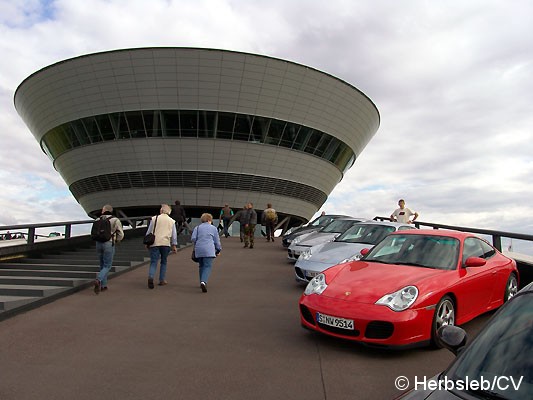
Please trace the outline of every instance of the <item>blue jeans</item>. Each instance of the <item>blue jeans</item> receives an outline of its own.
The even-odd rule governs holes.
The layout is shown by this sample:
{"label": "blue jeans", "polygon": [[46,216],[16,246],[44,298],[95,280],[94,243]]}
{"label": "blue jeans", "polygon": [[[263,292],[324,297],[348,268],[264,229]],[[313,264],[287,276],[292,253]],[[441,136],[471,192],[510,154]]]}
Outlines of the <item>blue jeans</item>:
{"label": "blue jeans", "polygon": [[112,266],[113,259],[115,251],[115,247],[111,241],[106,242],[96,242],[96,250],[99,257],[100,266],[100,270],[96,278],[100,281],[102,287],[107,287],[107,277]]}
{"label": "blue jeans", "polygon": [[200,258],[199,259],[199,274],[200,282],[204,282],[207,283],[211,272],[213,261],[216,257],[202,257]]}
{"label": "blue jeans", "polygon": [[149,278],[152,279],[154,278],[157,268],[157,264],[160,257],[161,261],[160,263],[159,282],[165,280],[166,273],[167,267],[167,259],[172,247],[167,246],[151,246],[150,249],[150,259]]}
{"label": "blue jeans", "polygon": [[231,219],[231,217],[223,217],[223,224],[224,234],[226,237],[229,236],[228,227],[229,227],[229,223]]}

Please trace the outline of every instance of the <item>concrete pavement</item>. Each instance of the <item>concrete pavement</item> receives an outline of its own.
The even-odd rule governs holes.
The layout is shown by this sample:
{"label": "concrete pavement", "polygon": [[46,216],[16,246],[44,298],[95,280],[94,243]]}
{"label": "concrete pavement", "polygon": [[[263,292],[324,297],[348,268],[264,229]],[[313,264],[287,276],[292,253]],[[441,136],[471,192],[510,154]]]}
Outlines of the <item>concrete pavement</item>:
{"label": "concrete pavement", "polygon": [[[294,282],[292,267],[280,242],[268,243],[263,239],[257,239],[255,249],[244,249],[238,238],[222,238],[223,252],[215,261],[207,293],[202,293],[199,287],[197,265],[190,260],[190,248],[169,256],[168,286],[147,289],[147,264],[109,281],[109,291],[97,295],[87,289],[0,323],[1,362],[0,367],[0,400],[50,399],[218,399],[308,399],[391,399],[401,393],[393,386],[396,376],[404,375],[409,378],[431,376],[445,367],[454,358],[447,350],[382,351],[326,337],[301,329],[299,322],[298,300],[303,288]],[[488,317],[482,316],[466,327],[475,333]]]}

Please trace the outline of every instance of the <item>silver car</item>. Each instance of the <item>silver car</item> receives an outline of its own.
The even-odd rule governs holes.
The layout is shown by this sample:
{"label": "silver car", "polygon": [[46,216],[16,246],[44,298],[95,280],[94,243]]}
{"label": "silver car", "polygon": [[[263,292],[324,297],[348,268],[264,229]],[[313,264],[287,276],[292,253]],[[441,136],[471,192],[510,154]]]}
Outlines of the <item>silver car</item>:
{"label": "silver car", "polygon": [[296,261],[301,253],[313,246],[331,241],[357,223],[369,220],[364,218],[344,217],[345,218],[340,218],[333,221],[318,231],[295,238],[288,248],[288,259],[292,261]]}
{"label": "silver car", "polygon": [[297,281],[306,283],[319,273],[332,266],[343,262],[355,260],[359,255],[361,250],[365,248],[371,248],[389,234],[397,230],[416,229],[413,225],[402,223],[384,221],[380,222],[372,221],[367,221],[356,224],[347,230],[333,241],[316,245],[303,251],[296,262],[295,267],[295,276]]}

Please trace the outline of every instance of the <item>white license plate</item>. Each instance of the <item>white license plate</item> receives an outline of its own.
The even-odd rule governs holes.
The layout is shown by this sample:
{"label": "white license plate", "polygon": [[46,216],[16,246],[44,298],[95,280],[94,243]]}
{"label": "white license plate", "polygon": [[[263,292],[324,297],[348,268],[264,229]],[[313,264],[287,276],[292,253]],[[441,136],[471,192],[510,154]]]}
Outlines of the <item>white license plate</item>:
{"label": "white license plate", "polygon": [[350,330],[354,330],[354,322],[353,320],[331,316],[317,312],[316,317],[317,322],[334,327],[344,329]]}
{"label": "white license plate", "polygon": [[319,272],[313,271],[306,271],[305,273],[307,277],[312,278],[319,274]]}

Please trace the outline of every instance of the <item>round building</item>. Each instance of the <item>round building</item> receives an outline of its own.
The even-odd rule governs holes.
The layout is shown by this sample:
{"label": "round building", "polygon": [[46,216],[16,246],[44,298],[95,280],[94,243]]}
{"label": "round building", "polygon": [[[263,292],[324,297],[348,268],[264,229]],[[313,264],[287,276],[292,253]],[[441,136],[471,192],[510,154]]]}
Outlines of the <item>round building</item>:
{"label": "round building", "polygon": [[121,216],[138,216],[155,214],[162,202],[172,204],[179,199],[190,217],[197,217],[203,212],[211,212],[216,218],[221,207],[226,203],[236,210],[251,201],[259,211],[271,202],[288,226],[306,221],[319,209],[378,129],[380,121],[379,113],[373,102],[357,88],[331,75],[300,64],[270,57],[233,51],[193,48],[136,48],[90,54],[55,63],[36,72],[23,81],[17,89],[14,99],[16,109],[67,184],[74,197],[89,215],[95,216],[106,203],[112,204]]}

